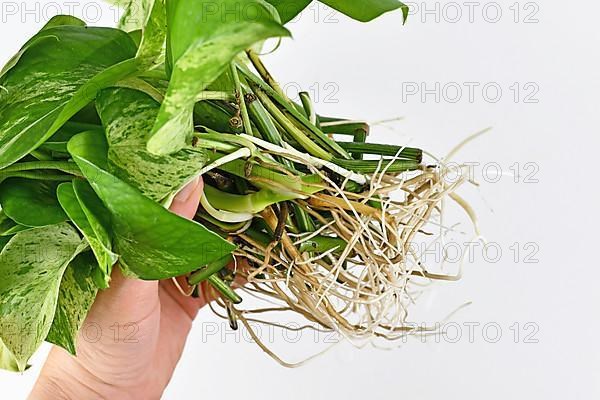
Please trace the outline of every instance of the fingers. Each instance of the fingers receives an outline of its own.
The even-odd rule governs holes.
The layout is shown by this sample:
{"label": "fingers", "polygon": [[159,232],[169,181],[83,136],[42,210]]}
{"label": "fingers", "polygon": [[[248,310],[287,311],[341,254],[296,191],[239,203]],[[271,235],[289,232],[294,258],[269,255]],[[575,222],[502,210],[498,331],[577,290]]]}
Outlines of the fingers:
{"label": "fingers", "polygon": [[172,202],[170,209],[172,212],[185,218],[192,219],[195,215],[198,208],[200,199],[203,192],[203,182],[201,177],[197,177],[180,191]]}

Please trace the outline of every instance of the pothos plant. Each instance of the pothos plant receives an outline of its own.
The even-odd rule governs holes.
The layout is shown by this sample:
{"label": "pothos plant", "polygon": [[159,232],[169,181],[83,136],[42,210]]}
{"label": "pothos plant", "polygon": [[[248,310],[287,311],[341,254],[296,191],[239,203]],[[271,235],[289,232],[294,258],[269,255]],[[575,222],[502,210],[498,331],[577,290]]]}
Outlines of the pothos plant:
{"label": "pothos plant", "polygon": [[[72,16],[54,16],[0,71],[0,368],[25,371],[29,358],[45,340],[76,354],[76,336],[99,290],[109,288],[112,269],[117,265],[128,276],[150,281],[186,276],[196,296],[201,287],[217,292],[232,324],[247,323],[240,296],[230,285],[236,274],[247,281],[247,289],[279,302],[325,328],[352,334],[390,336],[403,333],[401,305],[408,294],[402,284],[412,277],[443,279],[420,268],[407,268],[409,253],[406,246],[428,220],[441,200],[456,188],[446,186],[434,166],[422,164],[423,151],[403,146],[366,143],[368,124],[318,115],[308,95],[302,92],[300,105],[287,98],[256,53],[257,46],[267,39],[291,36],[283,25],[308,5],[310,0],[149,0],[120,2],[127,6],[121,28],[90,27]],[[368,21],[390,10],[401,9],[406,19],[408,8],[397,0],[321,0],[326,4],[358,21]],[[206,183],[200,208],[194,222],[179,217],[166,210],[176,193],[200,174]],[[248,267],[232,270],[228,265],[243,256]],[[393,189],[408,194],[402,201],[390,200]]]}

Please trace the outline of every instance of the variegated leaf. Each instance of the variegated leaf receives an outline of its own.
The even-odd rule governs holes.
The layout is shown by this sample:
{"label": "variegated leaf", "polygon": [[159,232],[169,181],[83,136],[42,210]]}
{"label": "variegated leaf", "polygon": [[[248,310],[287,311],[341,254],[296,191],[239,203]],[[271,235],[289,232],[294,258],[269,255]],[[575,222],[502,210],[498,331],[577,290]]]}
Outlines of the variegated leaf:
{"label": "variegated leaf", "polygon": [[149,0],[147,6],[149,7],[148,14],[144,24],[141,40],[136,57],[141,60],[145,67],[152,67],[159,64],[164,61],[166,34],[166,15],[165,0]]}
{"label": "variegated leaf", "polygon": [[[57,190],[58,199],[65,212],[83,235],[89,244],[97,260],[97,267],[92,272],[92,276],[96,284],[100,288],[107,288],[109,283],[113,265],[117,262],[118,256],[112,252],[112,248],[111,239],[105,228],[96,218],[92,213],[89,200],[85,211],[77,196],[72,183],[68,182],[60,185]],[[87,197],[83,196],[80,189],[80,196],[84,202]]]}
{"label": "variegated leaf", "polygon": [[13,355],[7,347],[3,343],[0,339],[0,369],[7,370],[13,372],[20,372],[19,367],[17,361]]}
{"label": "variegated leaf", "polygon": [[15,359],[18,369],[22,371],[26,368],[27,362],[45,339],[50,329],[55,313],[60,282],[66,267],[82,248],[81,239],[73,227],[66,223],[62,223],[18,233],[12,239],[0,253],[0,339]]}
{"label": "variegated leaf", "polygon": [[[237,54],[256,43],[267,38],[288,36],[290,32],[274,20],[270,12],[259,0],[219,0],[211,3],[212,11],[207,7],[200,7],[192,0],[178,0],[168,3],[169,42],[167,43],[169,60],[173,67],[169,87],[147,145],[150,153],[162,155],[177,152],[190,144],[193,131],[193,111],[197,96],[220,75]],[[258,11],[250,17],[246,12],[253,7]],[[237,10],[237,12],[226,13],[222,10]]]}
{"label": "variegated leaf", "polygon": [[60,25],[44,29],[28,42],[22,53],[0,79],[0,169],[12,164],[39,146],[62,126],[67,120],[84,107],[94,98],[97,91],[110,85],[136,71],[137,66],[135,62],[121,63],[135,56],[136,46],[127,34],[116,29],[75,26],[71,25]]}
{"label": "variegated leaf", "polygon": [[96,297],[98,290],[92,278],[93,271],[99,269],[96,260],[91,252],[87,252],[79,255],[72,261],[66,269],[61,282],[58,297],[58,302],[54,319],[46,340],[63,348],[76,356],[76,346],[78,333]]}
{"label": "variegated leaf", "polygon": [[173,192],[179,189],[192,178],[197,175],[198,171],[203,167],[207,159],[206,151],[189,146],[171,155],[160,156],[149,153],[146,148],[146,139],[160,108],[160,104],[144,93],[131,89],[117,88],[103,90],[97,98],[97,108],[104,124],[108,143],[108,156],[110,172],[141,191],[145,195],[151,199],[161,201]]}

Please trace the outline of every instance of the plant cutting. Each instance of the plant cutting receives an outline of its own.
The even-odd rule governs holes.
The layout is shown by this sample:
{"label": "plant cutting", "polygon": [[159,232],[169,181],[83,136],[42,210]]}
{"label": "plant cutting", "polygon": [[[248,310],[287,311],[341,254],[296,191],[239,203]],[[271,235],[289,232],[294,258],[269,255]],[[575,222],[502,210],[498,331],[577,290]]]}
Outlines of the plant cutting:
{"label": "plant cutting", "polygon": [[[249,0],[199,2],[190,0],[129,2],[120,28],[86,27],[84,22],[69,16],[55,16],[7,63],[0,75],[0,367],[23,372],[30,357],[45,340],[76,354],[76,337],[98,292],[110,287],[113,268],[120,268],[126,276],[145,280],[186,279],[191,289],[181,295],[198,296],[200,291],[210,292],[233,328],[243,323],[262,349],[287,366],[256,337],[249,322],[259,321],[258,315],[293,311],[319,327],[353,339],[377,337],[393,340],[415,330],[405,324],[413,286],[436,280],[453,280],[458,277],[429,271],[411,245],[418,237],[427,236],[445,198],[453,199],[472,217],[472,209],[454,192],[464,181],[446,182],[444,163],[411,146],[368,143],[368,123],[319,115],[308,93],[301,93],[299,103],[288,98],[259,56],[264,40],[291,36],[285,25],[310,2]],[[399,8],[406,19],[408,9],[399,1],[322,0],[326,4],[361,22]],[[167,211],[177,192],[200,175],[205,180],[204,194],[193,222]],[[276,302],[278,306],[245,307],[248,296]],[[136,9],[144,15],[138,26],[130,21]]]}

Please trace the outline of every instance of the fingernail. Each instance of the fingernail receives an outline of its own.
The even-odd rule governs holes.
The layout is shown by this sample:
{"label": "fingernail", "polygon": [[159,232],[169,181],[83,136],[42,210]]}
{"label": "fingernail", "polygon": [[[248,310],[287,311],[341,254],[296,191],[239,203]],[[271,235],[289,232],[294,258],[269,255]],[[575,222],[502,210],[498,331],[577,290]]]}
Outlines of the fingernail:
{"label": "fingernail", "polygon": [[198,185],[199,181],[199,177],[196,177],[195,179],[188,184],[177,194],[176,199],[177,201],[184,202],[188,201],[190,197],[195,191]]}

